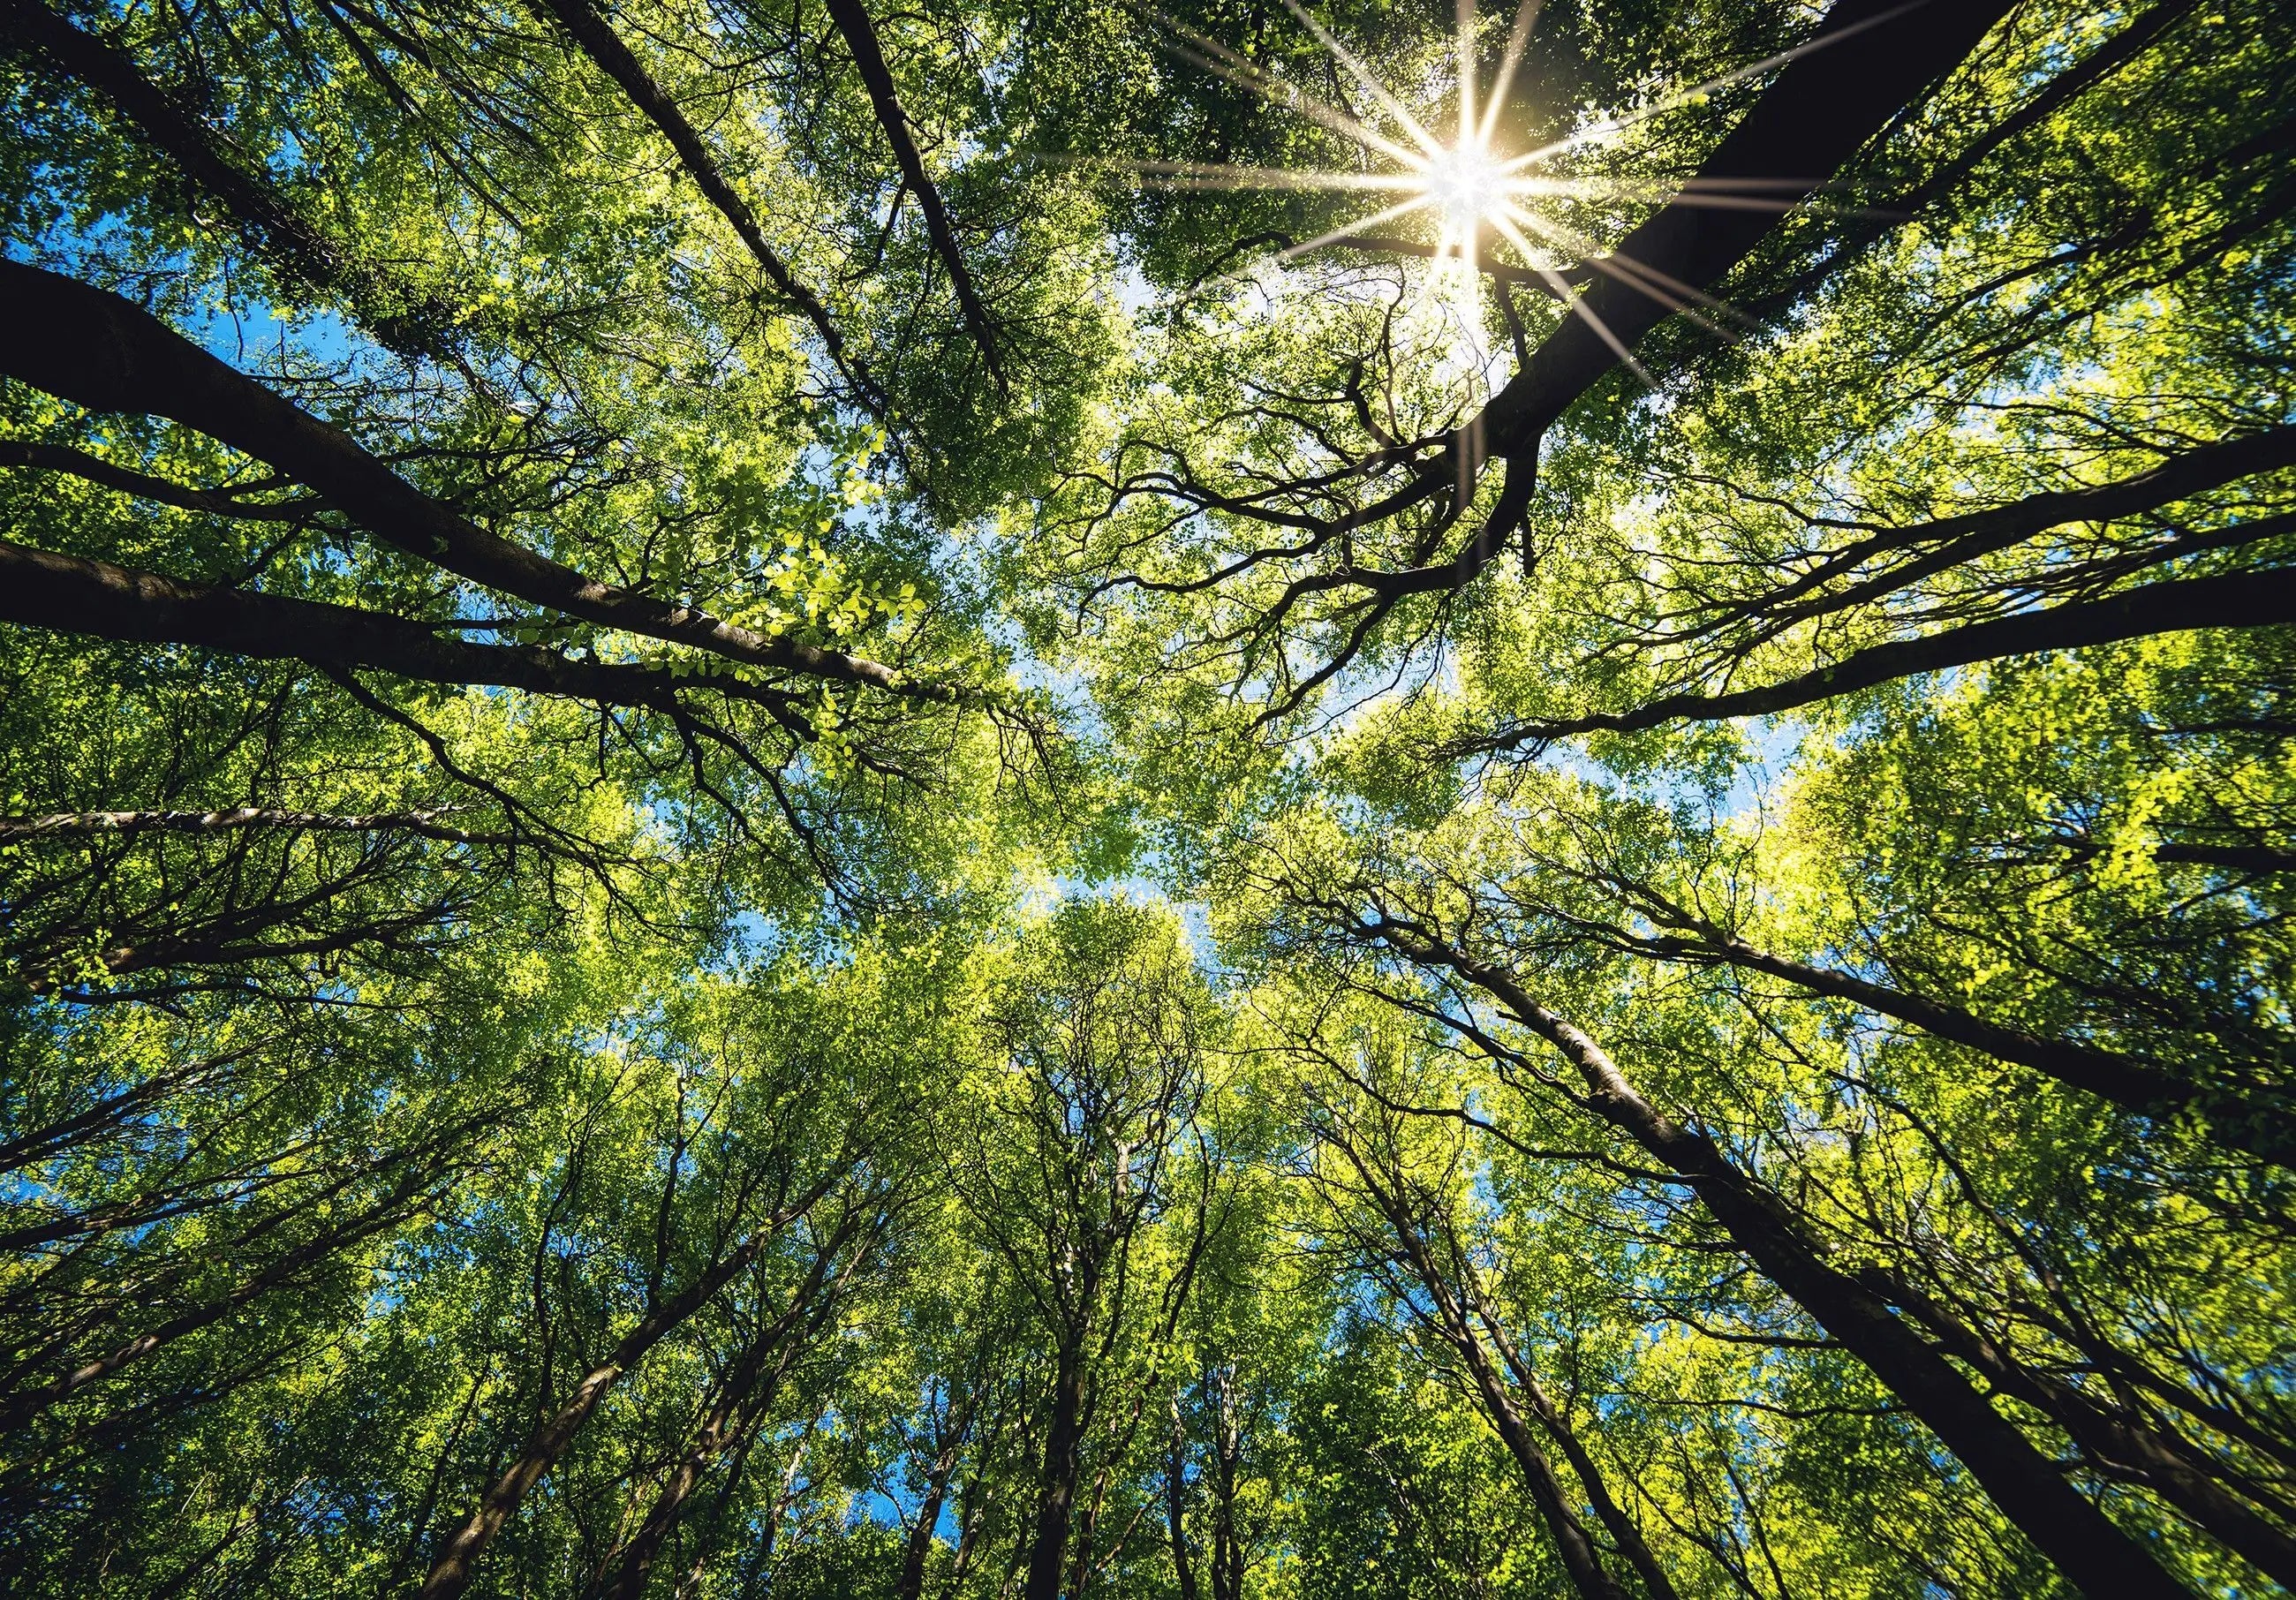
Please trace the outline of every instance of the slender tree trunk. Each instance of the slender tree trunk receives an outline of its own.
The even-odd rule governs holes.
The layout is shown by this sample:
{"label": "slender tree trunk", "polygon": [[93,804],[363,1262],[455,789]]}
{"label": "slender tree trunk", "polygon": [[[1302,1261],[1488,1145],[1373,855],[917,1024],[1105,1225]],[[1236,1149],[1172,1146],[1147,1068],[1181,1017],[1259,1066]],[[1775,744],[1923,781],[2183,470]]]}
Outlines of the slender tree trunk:
{"label": "slender tree trunk", "polygon": [[859,0],[826,0],[827,12],[849,47],[906,182],[925,219],[929,237],[948,272],[964,321],[998,390],[1005,388],[992,319],[979,294],[938,189],[932,182],[912,136],[870,17]]}
{"label": "slender tree trunk", "polygon": [[1634,1140],[1693,1190],[1746,1256],[1868,1368],[1966,1465],[2005,1515],[2087,1594],[2156,1600],[2189,1600],[2190,1594],[2144,1549],[2065,1481],[2058,1465],[2041,1454],[1944,1356],[1896,1317],[1882,1297],[1826,1261],[1824,1248],[1804,1236],[1783,1201],[1734,1166],[1708,1137],[1680,1127],[1644,1099],[1595,1041],[1567,1020],[1538,1005],[1507,974],[1393,924],[1380,924],[1380,933],[1408,956],[1451,970],[1493,997],[1573,1065],[1587,1083],[1586,1107]]}
{"label": "slender tree trunk", "polygon": [[1459,1298],[1436,1263],[1419,1223],[1405,1205],[1399,1187],[1390,1185],[1344,1137],[1340,1142],[1390,1226],[1390,1230],[1435,1307],[1434,1327],[1465,1363],[1487,1415],[1513,1457],[1574,1589],[1585,1600],[1628,1600],[1624,1591],[1603,1567],[1599,1553],[1511,1396]]}
{"label": "slender tree trunk", "polygon": [[2296,612],[2296,569],[2282,568],[2155,582],[2095,599],[1985,620],[1858,651],[1829,666],[1775,684],[1713,695],[1689,693],[1665,696],[1630,710],[1519,726],[1457,744],[1452,753],[1464,754],[1514,750],[1591,731],[1638,732],[1678,720],[1723,720],[1790,710],[1907,677],[2013,656],[2039,654],[2183,631],[2280,626]]}
{"label": "slender tree trunk", "polygon": [[1185,1519],[1186,1477],[1187,1437],[1177,1392],[1171,1399],[1171,1427],[1167,1450],[1165,1479],[1167,1520],[1176,1580],[1181,1600],[1197,1600],[1198,1591]]}
{"label": "slender tree trunk", "polygon": [[895,1588],[896,1600],[922,1600],[926,1566],[934,1540],[935,1532],[946,1499],[947,1486],[959,1457],[963,1435],[954,1433],[942,1443],[928,1475],[926,1490],[905,1543],[903,1563]]}
{"label": "slender tree trunk", "polygon": [[[2203,1112],[2202,1127],[2218,1140],[2284,1165],[2296,1165],[2296,1099],[2268,1089],[2218,1089],[2190,1082],[2148,1063],[2092,1047],[2046,1038],[1985,1020],[1959,1007],[1759,949],[1710,924],[1700,924],[1697,941],[1662,939],[1651,942],[1661,956],[1710,958],[1784,980],[1811,993],[1845,999],[1868,1011],[1912,1024],[1927,1033],[2038,1071],[2070,1087],[2099,1096],[2139,1115],[2160,1119],[2191,1106]],[[2208,1117],[2210,1110],[2234,1114]]]}
{"label": "slender tree trunk", "polygon": [[1213,1553],[1211,1567],[1214,1600],[1242,1600],[1245,1568],[1244,1554],[1234,1516],[1241,1446],[1241,1431],[1236,1414],[1234,1367],[1224,1366],[1216,1368],[1214,1379],[1218,1417],[1213,1459]]}
{"label": "slender tree trunk", "polygon": [[818,1182],[797,1207],[778,1213],[703,1274],[689,1288],[652,1311],[617,1344],[608,1359],[585,1374],[569,1400],[534,1431],[516,1462],[500,1477],[437,1558],[420,1591],[423,1600],[447,1600],[466,1588],[474,1564],[537,1483],[554,1466],[624,1372],[689,1318],[759,1256],[779,1233],[820,1199],[835,1179]]}
{"label": "slender tree trunk", "polygon": [[1059,1600],[1072,1519],[1081,1448],[1080,1429],[1085,1400],[1085,1362],[1080,1341],[1065,1338],[1056,1357],[1053,1409],[1045,1449],[1040,1494],[1023,1589],[1023,1600]]}
{"label": "slender tree trunk", "polygon": [[1608,1489],[1604,1477],[1571,1426],[1562,1407],[1546,1392],[1478,1285],[1470,1281],[1467,1287],[1478,1314],[1489,1332],[1494,1345],[1539,1423],[1570,1465],[1597,1516],[1642,1580],[1648,1600],[1678,1600],[1671,1580],[1635,1524]]}
{"label": "slender tree trunk", "polygon": [[417,1194],[441,1177],[435,1169],[420,1168],[406,1175],[385,1199],[351,1223],[288,1251],[220,1299],[195,1307],[146,1330],[109,1352],[38,1388],[0,1397],[0,1433],[19,1429],[56,1404],[184,1336],[209,1326],[262,1296],[291,1283],[299,1273],[405,1219]]}
{"label": "slender tree trunk", "polygon": [[809,1335],[835,1308],[844,1285],[869,1247],[865,1247],[832,1278],[829,1266],[861,1225],[859,1217],[849,1212],[816,1251],[814,1262],[781,1315],[758,1334],[723,1384],[691,1443],[672,1471],[625,1555],[617,1589],[618,1600],[641,1600],[652,1563],[680,1518],[686,1500],[712,1463],[769,1407],[804,1341],[791,1339],[802,1323]]}

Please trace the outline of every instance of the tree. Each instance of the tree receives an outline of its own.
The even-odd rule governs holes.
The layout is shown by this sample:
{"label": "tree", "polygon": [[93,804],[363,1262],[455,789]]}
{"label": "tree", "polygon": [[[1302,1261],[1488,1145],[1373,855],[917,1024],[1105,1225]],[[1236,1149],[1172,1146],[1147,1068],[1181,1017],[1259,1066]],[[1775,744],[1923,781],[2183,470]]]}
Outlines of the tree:
{"label": "tree", "polygon": [[1888,0],[1113,5],[276,0],[0,4],[0,1547],[26,1593],[1274,1600],[1349,1596],[2249,1596],[2296,1588],[2296,1415],[2291,1415],[2296,473],[2296,12],[2264,0]]}

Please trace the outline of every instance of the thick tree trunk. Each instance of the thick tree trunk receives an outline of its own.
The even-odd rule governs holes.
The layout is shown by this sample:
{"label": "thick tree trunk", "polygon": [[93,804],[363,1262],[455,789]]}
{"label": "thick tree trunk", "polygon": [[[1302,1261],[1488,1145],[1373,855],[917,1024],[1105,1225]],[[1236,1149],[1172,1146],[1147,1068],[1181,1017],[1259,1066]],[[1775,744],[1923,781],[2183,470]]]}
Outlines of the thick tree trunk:
{"label": "thick tree trunk", "polygon": [[681,690],[705,689],[770,706],[787,706],[790,697],[724,674],[675,676],[666,669],[579,660],[537,646],[474,644],[437,634],[432,624],[351,607],[195,583],[0,541],[0,620],[127,642],[187,644],[257,659],[299,661],[325,670],[380,670],[409,680],[454,686],[499,686],[604,704],[670,710]]}
{"label": "thick tree trunk", "polygon": [[906,682],[899,672],[880,663],[756,633],[701,611],[603,583],[486,530],[410,483],[344,433],[238,372],[130,301],[68,277],[9,260],[0,260],[0,302],[10,306],[9,338],[0,343],[0,373],[96,412],[158,415],[184,423],[266,463],[316,492],[386,544],[466,579],[570,616],[750,664],[932,700],[955,698],[945,687]]}
{"label": "thick tree trunk", "polygon": [[1086,1377],[1084,1351],[1072,1342],[1064,1341],[1056,1357],[1053,1408],[1045,1448],[1040,1493],[1028,1559],[1022,1600],[1059,1600],[1073,1514],[1080,1457]]}
{"label": "thick tree trunk", "polygon": [[2196,1464],[2188,1445],[2133,1417],[2120,1407],[2048,1374],[2033,1372],[1897,1276],[1877,1273],[1864,1275],[1889,1301],[1906,1309],[1950,1351],[2002,1391],[2047,1415],[2097,1461],[2139,1482],[2285,1588],[2296,1593],[2296,1539]]}
{"label": "thick tree trunk", "polygon": [[[1890,0],[1838,0],[1817,25],[1817,36],[1840,36],[1836,42],[1789,63],[1702,164],[1696,177],[1708,189],[1736,180],[1760,179],[1781,202],[1800,198],[1777,186],[1789,175],[1805,179],[1813,192],[1931,84],[1963,61],[2010,7],[2007,0],[1935,0],[1911,9]],[[1496,454],[1514,459],[1532,451],[1544,431],[1586,390],[1620,365],[1621,352],[1672,314],[1681,297],[1657,295],[1622,276],[1598,279],[1580,297],[1585,314],[1566,318],[1493,399],[1475,425]],[[1611,253],[1638,262],[1655,282],[1710,289],[1777,226],[1771,213],[1703,209],[1693,188],[1630,232]]]}
{"label": "thick tree trunk", "polygon": [[1627,1135],[1693,1190],[1746,1256],[1868,1368],[1962,1461],[2010,1522],[2087,1594],[2143,1600],[2190,1600],[2190,1594],[2138,1544],[2065,1481],[2057,1464],[2042,1455],[1940,1352],[1895,1317],[1883,1298],[1826,1261],[1824,1249],[1804,1236],[1783,1202],[1734,1165],[1710,1140],[1675,1123],[1643,1097],[1595,1042],[1566,1019],[1541,1006],[1508,974],[1392,924],[1380,924],[1380,934],[1413,959],[1447,967],[1497,1000],[1574,1066],[1587,1085],[1587,1108]]}

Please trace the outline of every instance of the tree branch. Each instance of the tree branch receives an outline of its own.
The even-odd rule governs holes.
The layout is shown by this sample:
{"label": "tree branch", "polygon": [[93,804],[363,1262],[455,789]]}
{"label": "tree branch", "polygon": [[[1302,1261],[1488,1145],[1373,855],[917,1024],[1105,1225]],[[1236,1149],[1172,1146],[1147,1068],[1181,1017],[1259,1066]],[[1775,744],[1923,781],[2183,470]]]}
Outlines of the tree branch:
{"label": "tree branch", "polygon": [[933,246],[949,272],[963,316],[1000,391],[1005,387],[992,318],[978,293],[939,192],[926,171],[901,108],[873,24],[859,0],[825,0],[829,14],[849,49],[909,190],[916,196]]}

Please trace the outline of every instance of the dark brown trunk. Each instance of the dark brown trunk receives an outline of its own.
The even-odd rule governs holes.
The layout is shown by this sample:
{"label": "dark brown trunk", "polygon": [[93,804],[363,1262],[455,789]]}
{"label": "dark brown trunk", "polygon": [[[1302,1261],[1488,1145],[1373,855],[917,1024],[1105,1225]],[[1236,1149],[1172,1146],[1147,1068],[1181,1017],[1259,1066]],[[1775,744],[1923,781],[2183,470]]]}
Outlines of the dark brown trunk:
{"label": "dark brown trunk", "polygon": [[1187,1436],[1177,1393],[1171,1401],[1171,1429],[1167,1448],[1165,1479],[1167,1522],[1177,1586],[1181,1600],[1197,1600],[1198,1588],[1194,1574],[1194,1562],[1185,1527]]}
{"label": "dark brown trunk", "polygon": [[1834,664],[1777,684],[1710,696],[1689,693],[1666,696],[1631,710],[1518,726],[1457,745],[1460,753],[1508,751],[1588,732],[1638,732],[1678,720],[1721,720],[1786,711],[1907,677],[2009,657],[2037,654],[2182,631],[2276,626],[2296,613],[2296,567],[2155,582],[2098,599],[1990,619],[1858,651]]}
{"label": "dark brown trunk", "polygon": [[[824,1245],[783,1313],[761,1330],[725,1379],[688,1448],[675,1465],[640,1528],[626,1549],[616,1590],[619,1600],[640,1600],[652,1565],[683,1514],[686,1501],[715,1460],[735,1440],[745,1438],[772,1403],[799,1348],[789,1337],[800,1322],[818,1322],[816,1297],[822,1294],[827,1262],[850,1233],[849,1222]],[[835,1285],[830,1286],[830,1305],[835,1302]]]}
{"label": "dark brown trunk", "polygon": [[1585,1600],[1628,1600],[1624,1591],[1603,1569],[1599,1554],[1555,1476],[1551,1462],[1538,1444],[1466,1314],[1465,1307],[1439,1268],[1420,1225],[1402,1202],[1399,1190],[1385,1184],[1351,1145],[1341,1144],[1388,1223],[1390,1231],[1434,1307],[1434,1328],[1464,1362],[1488,1418],[1513,1457],[1537,1509],[1546,1526],[1573,1589]]}
{"label": "dark brown trunk", "polygon": [[2283,1587],[2296,1592],[2296,1540],[2232,1490],[2197,1466],[2181,1440],[2130,1417],[2118,1404],[2098,1399],[2055,1376],[2030,1370],[1940,1306],[1893,1275],[1873,1273],[1866,1277],[1889,1301],[1905,1308],[1949,1350],[2001,1391],[2047,1415],[2105,1467],[2144,1485],[2215,1538],[2246,1559]]}
{"label": "dark brown trunk", "polygon": [[656,1308],[620,1341],[606,1360],[585,1374],[570,1399],[536,1429],[515,1462],[489,1489],[478,1508],[455,1532],[431,1567],[420,1592],[424,1600],[443,1600],[460,1594],[468,1584],[473,1566],[537,1483],[554,1466],[621,1375],[747,1268],[782,1230],[819,1200],[835,1182],[833,1178],[819,1182],[797,1206],[778,1213],[706,1271],[685,1291]]}
{"label": "dark brown trunk", "polygon": [[[1934,0],[1910,10],[1888,0],[1842,0],[1829,8],[1815,32],[1841,39],[1788,64],[1704,160],[1686,194],[1638,226],[1611,251],[1681,283],[1709,290],[1778,226],[1773,214],[1703,209],[1694,190],[1757,178],[1783,203],[1801,198],[1777,186],[1790,174],[1816,189],[1937,78],[1957,66],[2009,8],[2008,0]],[[1590,387],[1621,365],[1613,343],[1629,348],[1672,314],[1673,305],[1619,277],[1592,283],[1582,297],[1587,315],[1566,317],[1492,401],[1476,424],[1496,453],[1511,459],[1529,454],[1546,428]]]}
{"label": "dark brown trunk", "polygon": [[0,373],[96,412],[160,415],[184,423],[263,461],[323,496],[386,544],[478,584],[586,620],[744,662],[931,700],[954,698],[946,688],[906,682],[899,672],[879,663],[758,634],[706,613],[599,581],[488,531],[416,488],[342,432],[240,373],[124,298],[41,269],[0,258],[0,302],[12,306],[9,339],[0,342]]}
{"label": "dark brown trunk", "polygon": [[2038,1071],[2070,1087],[2099,1096],[2141,1116],[2165,1118],[2190,1106],[2202,1112],[2202,1125],[2214,1138],[2282,1165],[2296,1164],[2296,1101],[2263,1088],[2232,1090],[2193,1084],[2143,1061],[2092,1047],[2046,1038],[1987,1021],[1958,1007],[1763,951],[1709,925],[1699,927],[1700,941],[1656,940],[1651,948],[1669,956],[1708,957],[1782,979],[1810,992],[1848,1000],[1864,1009],[1912,1024],[1927,1033]]}
{"label": "dark brown trunk", "polygon": [[1478,1285],[1471,1280],[1466,1286],[1476,1311],[1487,1327],[1496,1349],[1538,1421],[1570,1465],[1598,1518],[1643,1582],[1647,1600],[1678,1600],[1676,1589],[1634,1522],[1610,1493],[1604,1477],[1578,1436],[1562,1408],[1545,1390]]}
{"label": "dark brown trunk", "polygon": [[952,1439],[937,1456],[927,1481],[927,1487],[905,1543],[902,1566],[895,1588],[896,1600],[922,1600],[926,1565],[934,1540],[935,1532],[946,1499],[947,1489],[957,1461],[957,1441]]}
{"label": "dark brown trunk", "polygon": [[697,186],[732,226],[775,288],[811,322],[832,360],[850,373],[873,406],[882,410],[883,401],[849,352],[825,305],[799,279],[766,239],[750,208],[736,193],[690,121],[648,73],[603,17],[583,0],[529,0],[539,13],[558,22],[590,61],[609,77],[667,139]]}
{"label": "dark brown trunk", "polygon": [[1072,1519],[1081,1451],[1080,1430],[1084,1406],[1085,1366],[1083,1351],[1075,1342],[1064,1342],[1056,1357],[1053,1408],[1046,1442],[1039,1498],[1023,1588],[1023,1600],[1059,1600]]}
{"label": "dark brown trunk", "polygon": [[0,541],[0,620],[127,642],[187,644],[257,659],[299,661],[325,670],[379,670],[409,680],[457,686],[492,685],[614,705],[672,710],[681,690],[701,688],[775,707],[789,698],[724,675],[674,675],[665,669],[578,660],[537,646],[476,644],[438,636],[430,623],[344,606],[191,582]]}
{"label": "dark brown trunk", "polygon": [[825,0],[827,11],[851,53],[909,191],[915,196],[935,250],[949,274],[964,319],[999,390],[1006,384],[998,357],[993,322],[978,292],[937,187],[932,183],[912,136],[871,19],[858,0]]}
{"label": "dark brown trunk", "polygon": [[1709,1138],[1678,1126],[1641,1096],[1599,1045],[1569,1021],[1539,1005],[1510,976],[1409,931],[1382,924],[1381,934],[1413,958],[1450,968],[1493,997],[1573,1065],[1587,1083],[1586,1108],[1626,1134],[1693,1190],[1750,1259],[1861,1362],[1966,1465],[2005,1515],[2076,1585],[2090,1595],[2188,1600],[2191,1593],[2064,1479],[2058,1464],[2043,1455],[1939,1351],[1897,1318],[1881,1296],[1824,1260],[1825,1250],[1803,1235],[1783,1201],[1736,1168]]}

